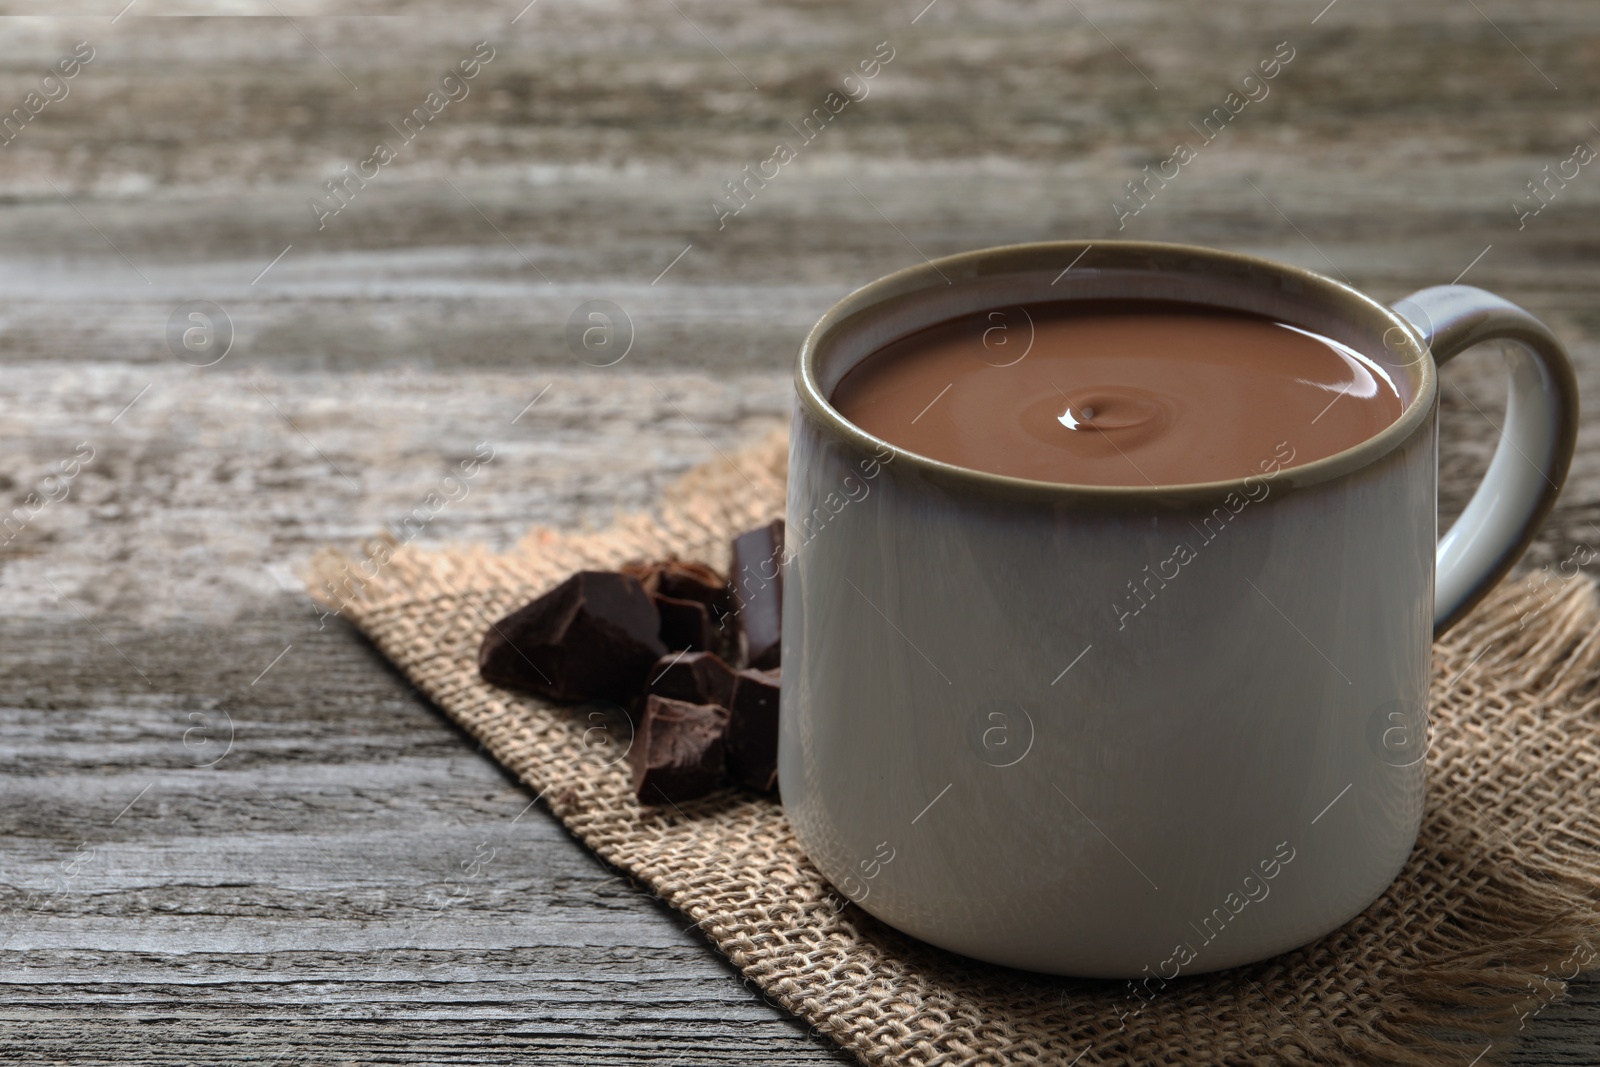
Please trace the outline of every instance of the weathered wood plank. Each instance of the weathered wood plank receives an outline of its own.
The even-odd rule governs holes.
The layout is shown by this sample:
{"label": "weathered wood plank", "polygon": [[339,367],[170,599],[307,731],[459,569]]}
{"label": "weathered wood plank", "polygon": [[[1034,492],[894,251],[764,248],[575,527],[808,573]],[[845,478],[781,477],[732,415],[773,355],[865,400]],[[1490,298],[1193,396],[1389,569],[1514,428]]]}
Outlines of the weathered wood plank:
{"label": "weathered wood plank", "polygon": [[[0,1045],[15,1062],[64,1057],[77,1062],[260,1062],[263,1048],[291,1063],[404,1054],[419,1063],[466,1046],[568,1062],[736,1062],[769,1045],[774,1062],[834,1062],[834,1054],[743,986],[689,925],[596,861],[493,764],[338,622],[319,635],[296,599],[280,593],[264,615],[236,622],[220,644],[196,624],[175,623],[118,645],[154,678],[183,677],[188,689],[122,705],[105,701],[120,676],[73,672],[88,659],[134,674],[86,625],[7,627],[3,648],[26,651],[34,670],[68,682],[49,689],[50,706],[0,708],[0,740],[9,774],[0,783],[0,832],[6,841],[0,941]],[[301,641],[253,690],[218,653],[272,650],[284,632]]]}

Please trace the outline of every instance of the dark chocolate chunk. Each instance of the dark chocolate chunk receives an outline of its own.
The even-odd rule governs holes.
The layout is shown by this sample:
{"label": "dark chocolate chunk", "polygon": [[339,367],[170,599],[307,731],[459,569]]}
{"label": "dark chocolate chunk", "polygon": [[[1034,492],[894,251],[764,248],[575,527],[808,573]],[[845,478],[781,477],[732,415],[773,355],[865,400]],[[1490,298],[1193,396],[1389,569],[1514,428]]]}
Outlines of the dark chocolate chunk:
{"label": "dark chocolate chunk", "polygon": [[731,709],[736,679],[734,670],[712,652],[691,652],[682,655],[665,657],[653,667],[648,685],[648,693],[695,704],[716,704]]}
{"label": "dark chocolate chunk", "polygon": [[683,560],[672,555],[665,559],[653,561],[639,560],[626,563],[619,568],[621,572],[637,578],[649,593],[697,601],[712,609],[721,605],[731,605],[731,595],[725,578],[714,568],[702,562]]}
{"label": "dark chocolate chunk", "polygon": [[662,594],[679,598],[696,600],[705,604],[710,608],[721,606],[731,608],[731,593],[723,576],[713,568],[703,563],[675,560],[667,560],[660,572],[658,590]]}
{"label": "dark chocolate chunk", "polygon": [[731,663],[739,658],[739,639],[733,594],[724,576],[709,564],[669,557],[662,560],[640,560],[622,564],[621,571],[638,578],[646,590],[653,595],[698,602],[706,607],[712,629],[712,640],[701,647],[717,652]]}
{"label": "dark chocolate chunk", "polygon": [[578,572],[554,589],[493,624],[485,634],[479,652],[480,675],[491,684],[520,688],[560,700],[604,699],[626,704],[644,687],[650,669],[667,650],[658,637],[660,618],[654,603],[635,578],[611,572]]}
{"label": "dark chocolate chunk", "polygon": [[725,767],[724,735],[728,722],[728,709],[715,705],[698,705],[653,695],[647,697],[643,714],[629,757],[634,792],[642,803],[655,804],[684,801],[704,795],[721,785]]}
{"label": "dark chocolate chunk", "polygon": [[726,738],[728,770],[737,783],[757,790],[770,791],[776,786],[779,725],[780,672],[746,669],[738,673],[732,699],[730,719]]}
{"label": "dark chocolate chunk", "polygon": [[715,636],[710,615],[704,604],[694,600],[681,599],[657,593],[652,598],[660,615],[660,639],[669,651],[691,650],[706,651],[714,648]]}
{"label": "dark chocolate chunk", "polygon": [[745,663],[749,667],[764,671],[780,666],[782,599],[780,564],[783,556],[784,524],[781,518],[768,525],[740,535],[733,540],[732,580],[744,639]]}

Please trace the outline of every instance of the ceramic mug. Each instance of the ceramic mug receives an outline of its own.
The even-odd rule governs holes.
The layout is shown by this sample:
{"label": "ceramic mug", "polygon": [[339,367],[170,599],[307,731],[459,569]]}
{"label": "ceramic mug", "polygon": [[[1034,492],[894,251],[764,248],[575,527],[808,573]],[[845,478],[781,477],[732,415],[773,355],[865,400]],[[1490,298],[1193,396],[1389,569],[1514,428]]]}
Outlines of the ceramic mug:
{"label": "ceramic mug", "polygon": [[[1312,941],[1364,910],[1400,872],[1418,836],[1423,808],[1430,644],[1506,574],[1552,507],[1574,451],[1578,395],[1567,355],[1546,326],[1511,302],[1467,285],[1428,288],[1389,308],[1330,278],[1251,256],[1174,244],[1099,241],[1016,245],[948,257],[892,274],[851,294],[821,318],[799,352],[790,457],[784,580],[780,763],[781,797],[801,848],[843,896],[901,931],[970,957],[1025,969],[1085,977],[1176,977],[1256,961]],[[882,345],[944,319],[1041,300],[1176,300],[1270,316],[1346,343],[1386,368],[1401,393],[1402,415],[1381,432],[1337,454],[1296,466],[1265,455],[1253,477],[1191,485],[1096,487],[1030,481],[963,468],[898,449],[852,425],[829,402],[843,374]],[[1510,390],[1502,439],[1476,496],[1442,540],[1437,538],[1437,364],[1484,340],[1507,341]],[[1197,545],[1178,568],[1173,546]]]}

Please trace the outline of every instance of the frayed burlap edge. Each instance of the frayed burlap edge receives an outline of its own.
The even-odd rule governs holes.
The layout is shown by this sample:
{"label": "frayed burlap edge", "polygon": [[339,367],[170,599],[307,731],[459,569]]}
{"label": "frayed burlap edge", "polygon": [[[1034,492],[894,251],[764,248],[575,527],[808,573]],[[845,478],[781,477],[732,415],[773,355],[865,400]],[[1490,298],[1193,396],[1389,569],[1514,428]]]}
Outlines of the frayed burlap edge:
{"label": "frayed burlap edge", "polygon": [[640,807],[629,792],[621,756],[626,725],[594,708],[562,708],[485,685],[476,674],[476,647],[487,624],[576,570],[672,552],[726,566],[728,535],[782,514],[786,445],[779,437],[689,473],[665,495],[656,513],[623,516],[608,530],[576,534],[536,528],[509,554],[468,547],[426,551],[380,539],[354,555],[324,549],[306,575],[316,599],[357,626],[419,688],[537,793],[582,842],[693,920],[759,991],[868,1064],[1175,1063],[1431,1063],[1495,1062],[1529,1020],[1565,994],[1565,980],[1600,963],[1600,713],[1594,681],[1600,662],[1600,604],[1587,577],[1506,583],[1436,646],[1427,812],[1418,846],[1396,883],[1361,916],[1314,944],[1251,967],[1177,980],[1147,1004],[1122,983],[1054,979],[976,963],[915,942],[846,904],[799,853],[777,803],[731,790],[673,809]]}

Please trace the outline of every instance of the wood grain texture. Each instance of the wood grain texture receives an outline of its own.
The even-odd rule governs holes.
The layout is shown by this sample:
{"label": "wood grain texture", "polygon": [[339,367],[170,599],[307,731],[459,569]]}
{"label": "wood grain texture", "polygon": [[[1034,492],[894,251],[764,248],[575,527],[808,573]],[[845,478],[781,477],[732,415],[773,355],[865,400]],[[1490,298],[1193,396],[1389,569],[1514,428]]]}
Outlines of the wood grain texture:
{"label": "wood grain texture", "polygon": [[[0,150],[0,509],[26,519],[0,550],[0,1057],[16,1063],[818,1063],[842,1058],[753,992],[679,919],[597,862],[338,620],[318,623],[292,573],[314,548],[398,527],[478,441],[495,452],[465,498],[432,515],[416,539],[511,545],[530,524],[600,525],[704,459],[734,449],[787,418],[789,362],[809,323],[850,288],[928,256],[1010,241],[1119,235],[1111,203],[1284,40],[1296,50],[1266,99],[1252,104],[1119,233],[1257,251],[1342,278],[1386,301],[1464,275],[1543,315],[1570,344],[1586,391],[1600,374],[1600,171],[1588,166],[1521,227],[1513,201],[1580,141],[1599,143],[1600,21],[1582,0],[1505,4],[1040,4],[1021,2],[539,3],[238,5],[265,18],[148,18],[206,8],[145,0],[113,23],[121,0],[92,15],[0,21],[0,114],[22,104],[51,64],[88,39],[96,56]],[[1503,384],[1492,352],[1445,369],[1442,508],[1458,512],[1495,443]],[[1491,1058],[1526,1065],[1600,1063],[1600,983],[1582,982]],[[712,204],[886,40],[895,58],[722,229]],[[1529,557],[1536,567],[1600,539],[1600,449],[1590,417],[1562,506]],[[613,368],[584,367],[565,338],[575,308],[603,298],[626,310],[635,347]],[[221,305],[234,332],[227,358],[205,368],[179,361],[166,339],[174,309],[197,299]],[[394,128],[480,40],[495,50],[466,95],[404,141]],[[308,203],[383,139],[398,151],[322,228]],[[25,501],[82,442],[94,450],[64,497],[33,510]]]}

